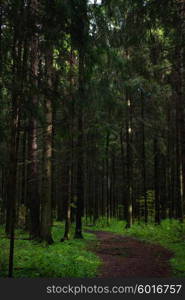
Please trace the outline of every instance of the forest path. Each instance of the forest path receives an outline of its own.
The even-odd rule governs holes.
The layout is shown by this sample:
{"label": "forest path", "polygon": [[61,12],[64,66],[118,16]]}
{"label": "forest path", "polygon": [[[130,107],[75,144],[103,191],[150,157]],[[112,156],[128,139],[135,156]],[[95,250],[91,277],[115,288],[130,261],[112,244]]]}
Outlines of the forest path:
{"label": "forest path", "polygon": [[97,247],[91,250],[96,253],[100,258],[103,262],[100,268],[100,271],[98,277],[104,278],[106,277],[110,278],[133,277],[153,278],[164,277],[171,277],[172,275],[171,266],[170,268],[169,260],[173,255],[171,252],[159,245],[147,243],[131,237],[127,237],[115,234],[109,232],[93,231],[87,231],[96,235],[98,242]]}

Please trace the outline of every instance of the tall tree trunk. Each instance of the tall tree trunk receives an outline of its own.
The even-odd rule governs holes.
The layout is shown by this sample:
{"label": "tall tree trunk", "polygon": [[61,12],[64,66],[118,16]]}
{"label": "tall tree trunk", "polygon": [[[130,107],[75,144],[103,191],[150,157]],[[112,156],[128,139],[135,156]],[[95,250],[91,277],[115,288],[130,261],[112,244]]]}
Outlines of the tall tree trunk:
{"label": "tall tree trunk", "polygon": [[130,228],[132,225],[132,195],[133,191],[132,182],[133,178],[132,180],[132,107],[131,100],[130,100],[127,95],[127,111],[126,130],[126,142],[127,148],[126,152],[127,162],[127,191],[126,198],[127,196],[126,203],[126,228]]}
{"label": "tall tree trunk", "polygon": [[66,240],[69,240],[70,229],[71,219],[71,169],[69,166],[69,157],[66,156],[66,158],[64,162],[63,169],[63,200],[65,212],[65,226],[64,235],[60,242],[62,242]]}
{"label": "tall tree trunk", "polygon": [[82,231],[82,220],[84,204],[84,162],[83,143],[83,120],[82,111],[79,112],[78,121],[78,139],[77,148],[78,152],[77,163],[77,195],[76,214],[76,221],[75,234],[75,238],[83,238]]}
{"label": "tall tree trunk", "polygon": [[47,93],[45,96],[45,123],[43,137],[43,170],[42,183],[41,218],[41,228],[40,235],[41,239],[45,241],[49,244],[53,243],[51,232],[51,228],[52,220],[51,222],[52,214],[52,173],[51,175],[52,169],[52,161],[51,163],[52,155],[52,103],[51,99],[52,79],[53,57],[53,49],[49,45],[46,54],[46,64],[45,62],[46,72]]}
{"label": "tall tree trunk", "polygon": [[156,136],[154,139],[154,180],[155,198],[155,222],[156,224],[160,224],[160,186],[159,182],[160,178],[159,161],[159,149],[158,140]]}
{"label": "tall tree trunk", "polygon": [[179,189],[177,192],[176,212],[176,216],[179,220],[183,221],[183,216],[184,212],[183,211],[185,203],[185,114],[184,103],[185,81],[184,77],[185,73],[185,49],[183,43],[184,43],[185,25],[184,21],[185,15],[185,1],[183,0],[181,1],[177,1],[177,12],[178,20],[176,25],[177,27],[177,32],[179,39],[179,45],[177,45],[175,49],[176,69],[176,95],[177,93],[176,102],[176,133],[177,137],[176,152],[177,174],[177,188]]}
{"label": "tall tree trunk", "polygon": [[[6,228],[6,233],[10,234],[10,242],[9,263],[9,267],[8,276],[13,277],[14,250],[14,238],[16,215],[16,199],[17,175],[17,160],[19,144],[19,138],[20,116],[20,98],[19,79],[20,79],[18,70],[17,61],[17,51],[18,31],[19,27],[17,22],[15,20],[14,34],[14,38],[12,52],[13,65],[12,76],[12,93],[11,112],[10,129],[11,129],[9,157],[9,169],[7,191],[7,205]],[[21,64],[20,60],[18,64]]]}
{"label": "tall tree trunk", "polygon": [[111,133],[107,132],[106,139],[106,150],[105,148],[106,156],[106,209],[107,225],[111,224],[110,223],[110,183],[109,166],[109,138],[110,134]]}
{"label": "tall tree trunk", "polygon": [[126,222],[127,218],[127,198],[125,198],[126,193],[127,195],[127,190],[126,173],[126,166],[127,168],[126,160],[126,156],[125,152],[126,152],[124,148],[124,129],[122,126],[120,134],[121,151],[121,155],[122,171],[122,192],[123,206],[123,218]]}
{"label": "tall tree trunk", "polygon": [[32,84],[30,93],[31,111],[28,128],[28,190],[28,205],[30,212],[30,237],[33,239],[38,239],[40,235],[40,200],[38,180],[38,156],[37,133],[37,119],[36,112],[38,108],[38,84],[39,54],[38,36],[36,32],[38,7],[38,0],[32,0],[30,4],[30,18],[32,21],[32,36],[30,44],[30,66],[31,72],[30,77],[30,81]]}
{"label": "tall tree trunk", "polygon": [[143,187],[144,205],[144,219],[146,224],[148,221],[148,208],[147,197],[146,180],[146,158],[145,141],[145,113],[144,109],[145,105],[144,96],[142,92],[141,101],[141,111],[142,129],[142,171]]}
{"label": "tall tree trunk", "polygon": [[87,4],[88,0],[82,0],[78,2],[77,8],[80,12],[77,17],[75,24],[78,34],[76,37],[76,43],[78,44],[79,62],[78,84],[79,83],[78,91],[79,101],[80,99],[77,119],[78,117],[78,125],[77,152],[77,188],[76,221],[75,234],[75,238],[83,238],[82,231],[82,220],[84,208],[84,107],[84,103],[86,95],[85,88],[86,83],[85,64],[85,59],[87,46],[88,32]]}

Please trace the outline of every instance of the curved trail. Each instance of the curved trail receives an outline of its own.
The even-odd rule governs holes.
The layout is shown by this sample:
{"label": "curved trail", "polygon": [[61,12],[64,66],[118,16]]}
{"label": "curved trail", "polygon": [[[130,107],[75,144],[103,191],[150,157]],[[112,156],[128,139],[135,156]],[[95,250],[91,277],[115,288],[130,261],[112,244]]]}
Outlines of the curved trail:
{"label": "curved trail", "polygon": [[146,243],[131,237],[126,237],[107,232],[87,231],[97,235],[98,245],[93,250],[100,258],[103,262],[100,268],[100,271],[98,277],[104,278],[107,277],[111,278],[134,277],[152,278],[156,277],[172,277],[172,273],[169,262],[169,259],[173,256],[171,252],[159,245]]}

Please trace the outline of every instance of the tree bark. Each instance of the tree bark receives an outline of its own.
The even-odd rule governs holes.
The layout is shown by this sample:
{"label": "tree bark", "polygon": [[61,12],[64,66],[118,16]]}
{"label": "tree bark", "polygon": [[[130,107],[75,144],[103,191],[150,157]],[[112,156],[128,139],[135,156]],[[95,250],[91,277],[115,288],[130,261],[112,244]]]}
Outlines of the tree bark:
{"label": "tree bark", "polygon": [[43,137],[43,171],[42,184],[41,217],[41,228],[40,235],[41,239],[45,241],[49,244],[53,243],[51,232],[51,228],[52,220],[51,222],[52,214],[52,173],[51,175],[52,169],[52,161],[51,163],[52,155],[52,104],[51,97],[52,79],[53,57],[53,51],[52,47],[48,47],[45,58],[46,60],[45,66],[46,68],[46,73],[47,93],[45,96],[45,123]]}
{"label": "tree bark", "polygon": [[30,80],[32,84],[32,89],[30,95],[31,107],[32,107],[29,121],[28,138],[28,206],[30,210],[30,237],[33,239],[38,239],[40,235],[40,199],[38,181],[38,156],[37,133],[37,120],[36,111],[38,107],[38,77],[39,57],[38,59],[39,52],[38,37],[36,32],[36,28],[37,24],[36,16],[38,12],[38,0],[32,0],[30,5],[32,24],[33,28],[31,42],[30,47],[31,69]]}

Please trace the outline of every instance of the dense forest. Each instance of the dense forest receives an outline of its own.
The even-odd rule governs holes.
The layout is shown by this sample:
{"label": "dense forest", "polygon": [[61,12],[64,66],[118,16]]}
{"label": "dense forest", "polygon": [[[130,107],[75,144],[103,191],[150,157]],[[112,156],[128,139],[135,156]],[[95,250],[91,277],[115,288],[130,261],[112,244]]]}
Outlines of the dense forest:
{"label": "dense forest", "polygon": [[[10,242],[9,275],[12,276],[15,231],[20,228],[29,234],[29,239],[51,245],[54,241],[52,235],[52,226],[58,221],[64,223],[64,232],[60,235],[61,242],[70,238],[83,239],[83,224],[94,226],[101,217],[108,227],[112,219],[125,221],[123,227],[130,228],[137,222],[160,224],[163,219],[176,219],[183,223],[185,203],[185,37],[185,0],[179,0],[92,0],[0,0],[0,7],[0,224]],[[70,237],[71,226],[75,228],[73,236]]]}

